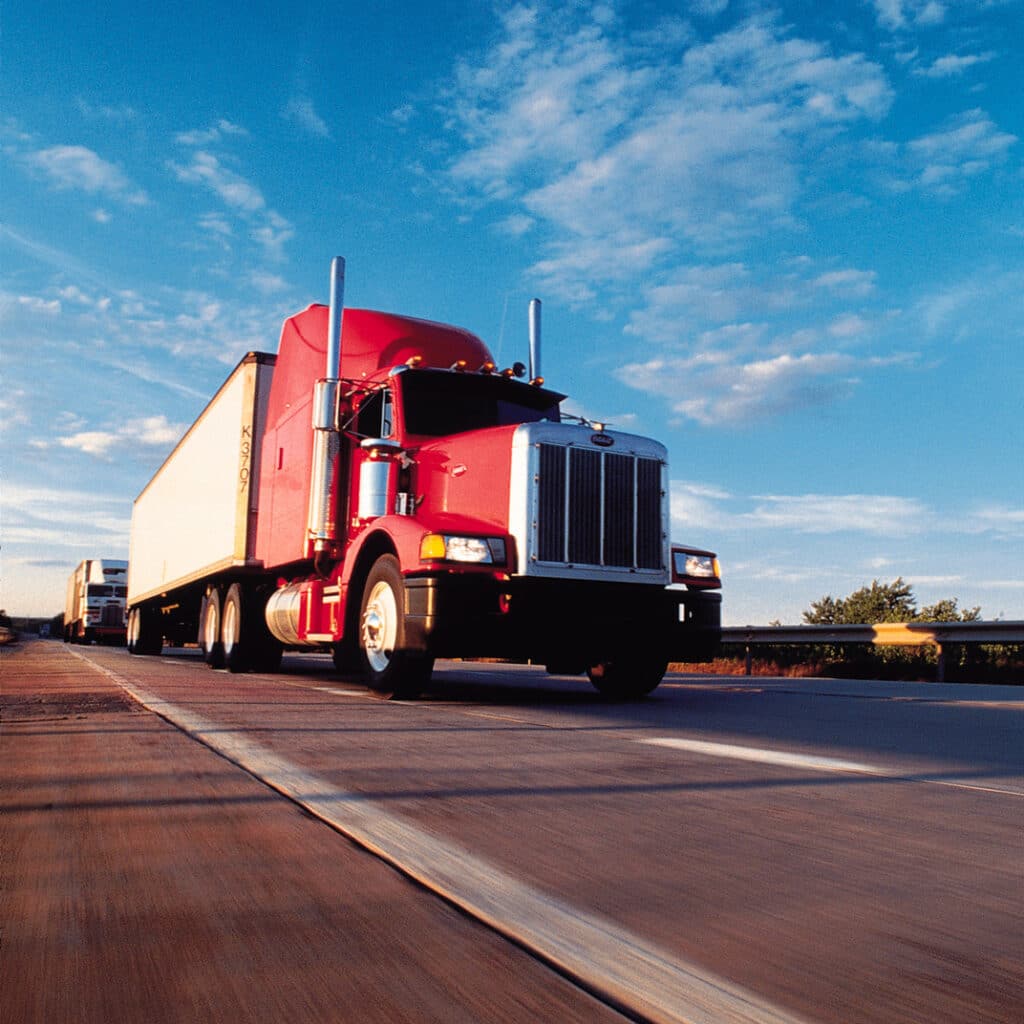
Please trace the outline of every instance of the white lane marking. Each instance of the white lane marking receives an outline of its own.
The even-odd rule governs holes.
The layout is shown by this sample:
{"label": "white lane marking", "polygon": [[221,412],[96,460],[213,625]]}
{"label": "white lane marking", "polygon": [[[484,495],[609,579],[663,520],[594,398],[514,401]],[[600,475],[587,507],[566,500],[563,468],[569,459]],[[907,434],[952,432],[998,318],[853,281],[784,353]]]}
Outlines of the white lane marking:
{"label": "white lane marking", "polygon": [[142,705],[239,766],[404,873],[502,935],[513,940],[605,1000],[641,1018],[661,1024],[799,1024],[801,1019],[732,983],[645,942],[641,938],[607,920],[581,911],[519,880],[454,843],[425,832],[358,795],[340,789],[243,736],[244,730],[228,730],[203,716],[155,696],[112,671],[83,657],[90,665],[108,676]]}
{"label": "white lane marking", "polygon": [[641,743],[672,748],[705,755],[781,766],[807,768],[826,771],[841,771],[877,775],[892,774],[883,769],[862,763],[833,758],[799,754],[782,751],[672,737],[640,738]]}
{"label": "white lane marking", "polygon": [[849,772],[889,778],[894,780],[1019,797],[1024,795],[1024,791],[1012,787],[986,786],[937,777],[929,777],[932,773],[901,772],[852,761],[766,749],[672,737],[656,737],[652,738],[640,738],[636,742],[682,750],[714,757],[721,757],[773,765],[827,771]]}

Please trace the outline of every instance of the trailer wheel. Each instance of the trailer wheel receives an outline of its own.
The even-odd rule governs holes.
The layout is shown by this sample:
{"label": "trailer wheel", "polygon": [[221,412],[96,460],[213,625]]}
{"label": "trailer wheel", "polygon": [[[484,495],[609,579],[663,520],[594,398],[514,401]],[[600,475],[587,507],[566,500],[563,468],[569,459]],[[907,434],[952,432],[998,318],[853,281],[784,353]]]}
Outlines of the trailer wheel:
{"label": "trailer wheel", "polygon": [[602,695],[615,699],[635,699],[650,693],[659,685],[667,669],[668,659],[654,655],[644,657],[634,656],[615,657],[592,666],[586,671],[591,682]]}
{"label": "trailer wheel", "polygon": [[220,593],[216,587],[210,587],[203,601],[201,613],[200,643],[205,661],[211,668],[221,668],[224,664],[224,654],[221,639],[221,602]]}
{"label": "trailer wheel", "polygon": [[415,698],[429,680],[433,669],[433,658],[422,653],[405,650],[404,584],[397,559],[390,555],[383,555],[373,564],[365,585],[361,610],[359,636],[360,656],[363,672],[372,688],[383,696],[398,698]]}
{"label": "trailer wheel", "polygon": [[157,624],[156,618],[152,611],[140,606],[130,610],[128,617],[126,640],[128,652],[134,655],[157,655],[161,653],[162,647],[162,636]]}
{"label": "trailer wheel", "polygon": [[139,635],[139,608],[132,608],[128,614],[126,636],[126,645],[129,654],[138,654],[137,645]]}
{"label": "trailer wheel", "polygon": [[274,671],[280,664],[283,649],[281,644],[272,637],[260,612],[258,593],[235,582],[228,590],[221,612],[221,642],[224,664],[230,672],[240,672],[251,668],[261,671]]}

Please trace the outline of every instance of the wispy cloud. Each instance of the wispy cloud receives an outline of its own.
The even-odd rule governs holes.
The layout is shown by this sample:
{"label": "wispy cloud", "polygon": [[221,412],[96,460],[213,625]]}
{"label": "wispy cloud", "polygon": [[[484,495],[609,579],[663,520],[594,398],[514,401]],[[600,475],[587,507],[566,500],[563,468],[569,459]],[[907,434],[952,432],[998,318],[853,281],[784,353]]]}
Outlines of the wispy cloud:
{"label": "wispy cloud", "polygon": [[225,119],[219,119],[216,123],[205,129],[196,129],[178,133],[175,137],[175,141],[183,145],[197,147],[207,146],[230,137],[248,136],[248,130],[242,126],[233,123]]}
{"label": "wispy cloud", "polygon": [[170,449],[184,433],[187,425],[170,423],[163,414],[126,422],[108,430],[97,430],[79,431],[63,437],[58,437],[55,442],[60,447],[79,451],[101,459],[110,459],[115,452],[129,452],[141,447]]}
{"label": "wispy cloud", "polygon": [[225,204],[234,209],[250,213],[263,210],[267,204],[260,190],[242,176],[224,166],[218,157],[206,151],[199,151],[193,154],[191,162],[186,165],[172,163],[172,169],[180,181],[184,182],[204,185],[217,195]]}
{"label": "wispy cloud", "polygon": [[916,27],[925,27],[937,25],[945,20],[947,3],[936,0],[872,0],[879,26],[892,31],[907,30]]}
{"label": "wispy cloud", "polygon": [[25,154],[24,163],[47,178],[54,187],[63,190],[82,191],[89,194],[101,194],[130,205],[146,205],[150,200],[143,190],[134,185],[119,167],[101,157],[91,149],[78,145],[57,145]]}
{"label": "wispy cloud", "polygon": [[921,76],[932,78],[945,78],[958,76],[962,74],[968,69],[982,63],[987,63],[996,57],[994,50],[983,53],[963,56],[952,54],[935,59],[931,64],[926,67],[917,69],[915,73]]}
{"label": "wispy cloud", "polygon": [[930,509],[917,499],[881,495],[861,494],[839,495],[808,494],[804,495],[764,495],[754,499],[759,503],[753,510],[742,515],[743,521],[760,527],[809,533],[859,532],[887,536],[901,536],[920,532],[926,528],[930,520]]}
{"label": "wispy cloud", "polygon": [[[616,375],[632,387],[668,398],[674,411],[705,426],[751,423],[805,407],[832,403],[849,394],[857,380],[857,373],[862,364],[852,356],[840,353],[807,353],[796,356],[786,353],[767,359],[739,360],[724,352],[707,352],[685,357],[660,359],[624,365]],[[681,391],[690,397],[678,399]]]}
{"label": "wispy cloud", "polygon": [[988,170],[995,163],[1005,158],[1007,152],[1018,140],[1016,136],[999,130],[993,121],[980,108],[966,112],[954,120],[943,130],[920,136],[909,143],[907,149],[911,164],[916,166],[916,185],[925,190],[947,195],[957,191],[967,180]]}
{"label": "wispy cloud", "polygon": [[[203,186],[217,196],[233,214],[243,218],[250,226],[248,235],[262,247],[266,257],[276,262],[284,259],[284,246],[294,235],[294,228],[286,218],[268,207],[262,191],[253,183],[229,167],[216,155],[204,150],[194,152],[188,164],[170,163],[171,170],[181,182]],[[200,220],[200,226],[207,232],[211,232],[223,239],[231,234],[231,227],[225,219],[212,214],[205,214]]]}
{"label": "wispy cloud", "polygon": [[302,96],[293,96],[288,102],[282,112],[282,117],[288,122],[297,126],[309,134],[322,138],[330,138],[330,131],[327,124],[317,112],[311,100]]}

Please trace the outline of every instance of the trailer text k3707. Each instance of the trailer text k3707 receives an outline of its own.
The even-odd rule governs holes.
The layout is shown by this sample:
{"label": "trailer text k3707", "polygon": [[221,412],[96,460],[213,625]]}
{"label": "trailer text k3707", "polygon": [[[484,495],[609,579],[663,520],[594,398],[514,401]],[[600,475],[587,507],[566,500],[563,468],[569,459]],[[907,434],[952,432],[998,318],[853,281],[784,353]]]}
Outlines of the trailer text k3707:
{"label": "trailer text k3707", "polygon": [[481,338],[461,328],[369,310],[343,308],[344,262],[332,263],[330,306],[313,305],[285,321],[277,355],[246,354],[137,499],[132,518],[129,570],[128,649],[134,654],[158,654],[163,643],[197,642],[214,668],[274,670],[285,648],[329,650],[341,671],[361,671],[380,693],[414,695],[429,679],[435,657],[529,658],[555,672],[587,673],[598,690],[617,697],[640,696],[657,687],[669,661],[700,660],[714,652],[720,635],[720,577],[714,553],[670,544],[667,452],[661,443],[594,424],[567,422],[559,410],[564,396],[545,387],[540,372],[540,303],[531,302],[529,364],[499,371]]}

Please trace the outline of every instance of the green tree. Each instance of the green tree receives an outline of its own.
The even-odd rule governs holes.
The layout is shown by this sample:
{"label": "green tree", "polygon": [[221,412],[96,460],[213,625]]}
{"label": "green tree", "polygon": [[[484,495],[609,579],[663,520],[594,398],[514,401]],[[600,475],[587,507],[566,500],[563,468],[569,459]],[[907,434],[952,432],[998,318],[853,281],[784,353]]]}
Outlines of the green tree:
{"label": "green tree", "polygon": [[[871,586],[863,587],[844,598],[835,599],[830,595],[812,603],[811,608],[803,613],[804,622],[810,624],[872,624],[882,622],[903,622],[915,620],[919,616],[911,585],[899,577],[891,583],[881,583],[877,580],[872,581]],[[941,603],[957,605],[955,600]]]}
{"label": "green tree", "polygon": [[[813,603],[803,614],[804,623],[825,625],[856,624],[869,625],[888,622],[939,622],[972,621],[980,619],[980,607],[960,609],[956,598],[944,599],[919,610],[912,588],[901,576],[887,584],[876,580],[845,597],[837,598],[829,595]],[[838,670],[858,674],[896,674],[912,678],[919,673],[928,674],[936,658],[934,648],[869,647],[849,644],[820,645],[811,649],[814,657]],[[962,651],[959,657],[967,658]]]}
{"label": "green tree", "polygon": [[958,599],[944,599],[931,606],[927,606],[918,613],[916,621],[929,623],[980,621],[980,606],[962,609],[958,608]]}

